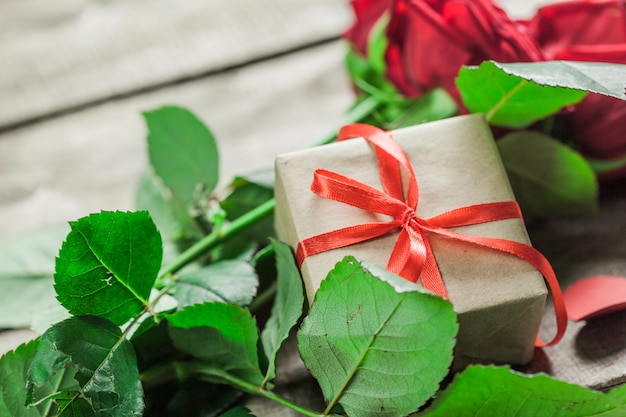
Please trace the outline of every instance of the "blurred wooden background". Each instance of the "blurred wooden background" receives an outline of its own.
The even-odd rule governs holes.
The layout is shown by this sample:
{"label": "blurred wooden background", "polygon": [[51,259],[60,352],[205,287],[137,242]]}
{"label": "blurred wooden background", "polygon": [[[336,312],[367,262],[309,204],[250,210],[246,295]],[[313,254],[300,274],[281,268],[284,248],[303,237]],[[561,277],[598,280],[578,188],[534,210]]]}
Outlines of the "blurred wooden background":
{"label": "blurred wooden background", "polygon": [[[221,156],[221,178],[224,185],[233,175],[272,165],[275,154],[307,147],[335,127],[354,98],[341,63],[347,46],[338,37],[352,22],[348,0],[265,0],[259,3],[240,0],[186,0],[178,3],[162,0],[105,1],[101,0],[58,0],[52,7],[40,0],[0,0],[0,243],[42,226],[62,223],[100,210],[133,209],[136,184],[146,164],[145,129],[140,112],[171,103],[190,108],[211,127],[218,139]],[[621,186],[606,187],[601,214],[590,219],[562,219],[530,225],[531,239],[552,261],[564,284],[591,274],[626,274],[626,204]],[[604,389],[626,381],[626,336],[625,315],[617,314],[604,319],[572,325],[560,346],[539,351],[529,369],[546,371],[560,379]],[[291,345],[280,361],[286,394],[307,401],[319,401],[311,381]],[[515,17],[529,16],[542,1],[520,2],[509,0],[501,4]],[[0,351],[5,351],[33,335],[26,331],[0,332]],[[258,415],[291,415],[286,409],[252,399],[249,404]],[[543,332],[552,332],[551,312],[547,309]]]}

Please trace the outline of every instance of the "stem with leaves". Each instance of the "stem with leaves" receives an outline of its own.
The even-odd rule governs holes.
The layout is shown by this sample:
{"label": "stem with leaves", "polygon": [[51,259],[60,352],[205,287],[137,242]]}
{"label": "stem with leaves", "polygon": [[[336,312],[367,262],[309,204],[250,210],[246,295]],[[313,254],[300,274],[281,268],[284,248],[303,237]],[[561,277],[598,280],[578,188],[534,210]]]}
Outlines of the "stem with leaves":
{"label": "stem with leaves", "polygon": [[[144,371],[141,376],[142,385],[146,391],[171,381],[182,381],[189,378],[193,378],[226,384],[247,393],[263,397],[283,405],[303,415],[313,417],[329,415],[330,411],[326,410],[323,414],[300,406],[266,388],[268,375],[261,385],[250,382],[224,371],[200,362],[192,361],[190,362],[169,362],[157,365]],[[153,306],[161,295],[167,293],[176,280],[176,273],[191,262],[199,258],[216,246],[272,213],[276,204],[276,200],[271,198],[230,222],[215,225],[213,231],[183,252],[170,263],[161,269],[158,280],[165,284],[158,297],[151,302]],[[346,115],[341,125],[360,121],[369,115],[381,104],[379,99],[372,97],[367,97],[355,105]],[[256,297],[249,310],[253,311],[273,300],[279,286],[274,282],[263,292]],[[257,253],[252,264],[274,253],[273,245]],[[335,140],[338,128],[333,130],[315,145],[327,144]]]}
{"label": "stem with leaves", "polygon": [[[272,198],[229,223],[217,228],[211,233],[200,240],[178,256],[174,261],[161,270],[160,279],[175,273],[189,263],[198,258],[217,245],[238,232],[263,218],[273,212],[276,203],[275,199]],[[368,96],[350,109],[340,124],[342,125],[359,121],[371,114],[381,103],[376,97]],[[330,143],[335,140],[337,129],[333,129],[333,131],[327,135],[315,145],[317,146]]]}
{"label": "stem with leaves", "polygon": [[294,403],[290,400],[262,387],[253,384],[219,369],[195,362],[169,362],[150,369],[141,375],[142,384],[147,391],[165,382],[170,381],[183,380],[192,377],[201,380],[206,380],[210,382],[220,381],[222,383],[227,384],[243,392],[262,397],[280,404],[301,414],[308,417],[314,417],[331,416],[334,414],[320,413]]}

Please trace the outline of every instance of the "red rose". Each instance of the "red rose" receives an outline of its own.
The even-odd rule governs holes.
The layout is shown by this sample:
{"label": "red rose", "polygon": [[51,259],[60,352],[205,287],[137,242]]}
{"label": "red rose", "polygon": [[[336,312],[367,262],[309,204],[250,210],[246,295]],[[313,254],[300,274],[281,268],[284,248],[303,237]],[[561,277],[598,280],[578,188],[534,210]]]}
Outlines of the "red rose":
{"label": "red rose", "polygon": [[[613,0],[589,0],[557,3],[541,8],[529,23],[529,35],[534,38],[544,53],[547,59],[618,63],[626,64],[626,6],[623,1]],[[624,131],[626,124],[626,102],[617,99],[590,93],[567,117],[572,139],[584,154],[594,158],[610,160],[626,156],[626,135]],[[626,175],[626,166],[611,176]]]}
{"label": "red rose", "polygon": [[358,52],[364,55],[366,54],[368,41],[372,28],[382,15],[392,4],[392,0],[352,0],[351,4],[355,14],[355,22],[353,26],[344,33],[344,37],[350,41]]}
{"label": "red rose", "polygon": [[534,61],[543,58],[534,43],[521,32],[517,24],[509,19],[505,12],[488,0],[397,0],[394,4],[387,34],[389,42],[387,51],[388,77],[405,95],[417,96],[435,87],[443,87],[456,96],[454,81],[462,65],[477,65],[486,60],[506,62]]}
{"label": "red rose", "polygon": [[551,60],[591,61],[600,62],[626,63],[626,15],[624,2],[619,0],[580,0],[557,3],[542,7],[529,23],[529,35],[534,38],[546,57]]}
{"label": "red rose", "polygon": [[[622,0],[574,0],[545,6],[529,21],[511,21],[503,10],[497,7],[489,0],[352,0],[357,20],[346,35],[360,52],[365,54],[368,36],[374,24],[387,9],[391,16],[387,33],[389,44],[386,52],[387,77],[405,96],[416,97],[436,87],[445,88],[461,103],[453,81],[462,65],[477,65],[486,60],[501,62],[514,62],[556,60],[567,60],[621,63],[626,64],[626,3]],[[626,137],[623,133],[626,119],[626,103],[620,100],[591,93],[566,116],[571,132],[571,138],[585,155],[600,159],[616,159],[626,155]],[[618,174],[626,175],[626,166]]]}

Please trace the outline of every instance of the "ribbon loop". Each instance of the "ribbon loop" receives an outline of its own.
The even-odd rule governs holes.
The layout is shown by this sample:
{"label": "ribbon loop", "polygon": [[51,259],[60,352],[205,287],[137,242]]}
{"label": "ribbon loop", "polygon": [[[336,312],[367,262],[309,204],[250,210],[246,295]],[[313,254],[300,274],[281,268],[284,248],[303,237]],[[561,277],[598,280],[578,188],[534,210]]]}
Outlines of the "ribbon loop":
{"label": "ribbon loop", "polygon": [[[522,214],[517,203],[513,201],[495,202],[472,205],[451,210],[427,219],[420,218],[416,213],[418,200],[418,186],[412,166],[406,153],[392,138],[391,133],[366,124],[351,124],[341,129],[338,139],[343,140],[353,137],[362,137],[374,145],[384,192],[345,176],[329,171],[319,169],[315,171],[311,190],[319,196],[353,206],[371,212],[389,216],[390,221],[355,225],[310,237],[299,242],[296,252],[299,267],[306,257],[330,250],[348,246],[380,237],[401,229],[388,261],[387,269],[413,282],[420,280],[425,288],[448,299],[447,292],[429,240],[429,235],[433,234],[488,248],[516,256],[533,265],[544,277],[551,291],[557,319],[557,333],[550,342],[544,343],[537,338],[536,345],[541,347],[554,345],[563,337],[567,323],[567,313],[558,281],[550,264],[540,252],[528,245],[508,240],[467,235],[449,230],[453,228],[513,218],[522,219]],[[408,174],[408,183],[405,190],[402,183],[401,168]]]}

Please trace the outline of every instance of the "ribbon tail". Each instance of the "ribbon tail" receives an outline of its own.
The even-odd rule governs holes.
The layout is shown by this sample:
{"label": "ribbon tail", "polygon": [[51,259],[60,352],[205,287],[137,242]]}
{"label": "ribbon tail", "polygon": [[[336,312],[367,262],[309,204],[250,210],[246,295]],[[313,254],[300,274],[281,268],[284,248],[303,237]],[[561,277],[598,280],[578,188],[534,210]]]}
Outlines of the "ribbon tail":
{"label": "ribbon tail", "polygon": [[400,276],[411,282],[417,282],[422,272],[425,263],[427,259],[427,255],[421,234],[407,228],[403,228],[400,233],[397,239],[388,261],[387,269],[395,274]]}
{"label": "ribbon tail", "polygon": [[564,334],[568,323],[566,307],[561,289],[555,273],[552,267],[545,257],[537,250],[527,245],[521,244],[517,242],[512,242],[514,247],[514,252],[508,252],[525,260],[535,267],[544,277],[551,293],[557,322],[557,332],[553,339],[546,343],[542,341],[539,337],[536,339],[535,346],[540,347],[546,347],[555,345],[560,341]]}
{"label": "ribbon tail", "polygon": [[447,300],[449,299],[445,285],[432,248],[428,239],[424,239],[427,253],[426,261],[421,278],[423,287],[428,290],[442,297]]}
{"label": "ribbon tail", "polygon": [[542,274],[552,294],[553,303],[556,317],[557,327],[556,335],[547,343],[538,338],[535,343],[535,346],[540,347],[552,346],[558,343],[564,335],[568,323],[566,307],[557,277],[552,267],[548,261],[539,251],[532,247],[518,242],[503,239],[482,237],[465,235],[445,229],[439,228],[434,228],[432,232],[455,239],[501,251],[515,256],[528,262]]}
{"label": "ribbon tail", "polygon": [[388,270],[412,282],[416,282],[420,280],[423,287],[428,290],[449,300],[442,276],[441,276],[431,245],[427,238],[419,231],[410,227],[406,227],[402,229],[390,256],[387,266]]}

